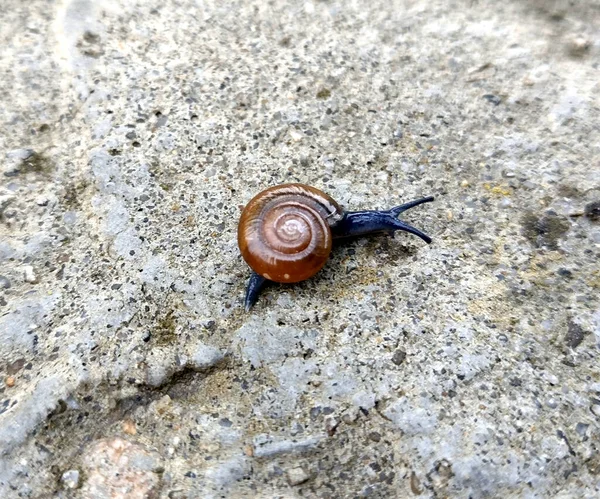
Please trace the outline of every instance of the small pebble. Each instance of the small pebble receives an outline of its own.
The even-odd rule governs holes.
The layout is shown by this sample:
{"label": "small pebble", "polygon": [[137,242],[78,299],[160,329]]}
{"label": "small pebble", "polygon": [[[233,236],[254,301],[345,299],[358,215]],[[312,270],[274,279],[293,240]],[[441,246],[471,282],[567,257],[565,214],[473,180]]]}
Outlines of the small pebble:
{"label": "small pebble", "polygon": [[81,497],[97,498],[104,497],[120,497],[135,498],[158,497],[160,488],[160,474],[163,469],[161,462],[161,456],[142,445],[119,438],[98,440],[88,445],[83,454],[82,461],[85,468],[84,472],[85,480],[82,486]]}
{"label": "small pebble", "polygon": [[482,97],[485,99],[496,106],[500,104],[502,102],[501,98],[495,95],[491,94],[487,94]]}
{"label": "small pebble", "polygon": [[75,489],[79,487],[80,481],[80,474],[78,470],[73,469],[67,471],[62,475],[61,480],[66,488],[71,489]]}
{"label": "small pebble", "polygon": [[6,153],[7,160],[4,166],[4,175],[8,177],[16,176],[20,173],[20,169],[23,163],[28,159],[35,155],[35,151],[31,149],[17,149]]}
{"label": "small pebble", "polygon": [[347,410],[342,416],[342,421],[346,424],[353,424],[358,418],[358,411],[356,410]]}
{"label": "small pebble", "polygon": [[5,379],[5,383],[7,387],[13,387],[15,384],[15,377],[11,376],[9,376]]}
{"label": "small pebble", "polygon": [[36,152],[32,149],[24,148],[22,149],[17,149],[10,151],[6,154],[7,158],[17,161],[22,161],[28,159],[33,156]]}
{"label": "small pebble", "polygon": [[295,130],[290,130],[290,135],[292,139],[295,142],[299,142],[301,139],[302,141],[303,136],[301,133]]}
{"label": "small pebble", "polygon": [[67,212],[63,214],[63,221],[67,224],[71,225],[75,223],[77,220],[77,216],[76,212],[70,211]]}
{"label": "small pebble", "polygon": [[4,210],[15,200],[15,196],[11,194],[6,194],[8,195],[0,195],[0,216]]}
{"label": "small pebble", "polygon": [[287,471],[287,476],[288,482],[291,486],[295,486],[303,483],[307,481],[310,477],[308,473],[301,467],[297,467],[291,469]]}
{"label": "small pebble", "polygon": [[381,435],[377,432],[370,432],[368,436],[370,440],[374,441],[375,442],[379,442],[381,439]]}
{"label": "small pebble", "polygon": [[135,435],[137,432],[136,428],[136,424],[133,420],[129,419],[126,419],[123,423],[122,427],[124,432],[127,434],[131,435]]}
{"label": "small pebble", "polygon": [[565,343],[569,348],[574,349],[578,347],[583,341],[585,339],[586,333],[581,326],[573,322],[569,321],[566,334],[564,339]]}
{"label": "small pebble", "polygon": [[24,278],[26,282],[31,283],[36,283],[38,282],[37,277],[34,272],[34,270],[32,266],[26,266],[24,267],[23,268]]}
{"label": "small pebble", "polygon": [[42,195],[36,198],[36,201],[35,201],[38,206],[46,206],[49,204],[49,200],[46,196]]}
{"label": "small pebble", "polygon": [[407,353],[403,350],[399,349],[394,352],[394,353],[392,357],[392,362],[397,365],[401,365],[404,361],[406,358]]}
{"label": "small pebble", "polygon": [[175,489],[177,490],[172,490],[168,492],[167,497],[170,499],[187,499],[188,495],[187,494],[184,490],[180,489]]}
{"label": "small pebble", "polygon": [[588,204],[585,207],[585,216],[591,220],[595,221],[600,219],[600,201],[596,201]]}
{"label": "small pebble", "polygon": [[579,422],[576,426],[576,431],[580,436],[585,437],[586,434],[589,427],[589,424]]}
{"label": "small pebble", "polygon": [[11,287],[11,285],[10,281],[7,277],[3,276],[0,275],[0,289],[7,289]]}
{"label": "small pebble", "polygon": [[294,422],[290,430],[290,434],[293,436],[303,433],[304,429],[302,425],[298,422]]}
{"label": "small pebble", "polygon": [[462,181],[460,185],[464,188],[469,187],[469,183],[466,179]]}
{"label": "small pebble", "polygon": [[336,430],[340,423],[340,421],[336,418],[332,417],[328,417],[325,421],[325,428],[329,436],[333,436],[334,435]]}
{"label": "small pebble", "polygon": [[12,375],[16,374],[22,369],[26,362],[24,358],[19,358],[14,361],[10,363],[6,366],[6,370],[7,374]]}
{"label": "small pebble", "polygon": [[422,487],[421,482],[414,471],[413,471],[410,478],[410,488],[414,495],[419,495],[423,492],[423,488]]}
{"label": "small pebble", "polygon": [[567,43],[567,49],[571,56],[576,57],[581,57],[588,51],[592,44],[589,39],[581,36],[577,36],[570,39]]}

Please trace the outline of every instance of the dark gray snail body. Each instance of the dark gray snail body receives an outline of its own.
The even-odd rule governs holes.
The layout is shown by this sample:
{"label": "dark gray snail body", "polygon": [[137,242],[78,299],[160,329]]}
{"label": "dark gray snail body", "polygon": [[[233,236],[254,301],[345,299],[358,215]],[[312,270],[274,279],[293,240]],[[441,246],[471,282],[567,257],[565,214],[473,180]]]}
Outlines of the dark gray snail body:
{"label": "dark gray snail body", "polygon": [[433,197],[422,198],[384,211],[371,210],[347,212],[332,198],[318,189],[302,184],[285,184],[266,189],[253,198],[243,210],[238,227],[238,243],[243,258],[253,270],[248,286],[245,303],[246,310],[250,309],[258,298],[261,289],[266,280],[293,283],[310,278],[324,266],[330,254],[333,239],[401,230],[411,233],[430,243],[432,238],[397,218],[403,212],[417,205],[433,201]]}

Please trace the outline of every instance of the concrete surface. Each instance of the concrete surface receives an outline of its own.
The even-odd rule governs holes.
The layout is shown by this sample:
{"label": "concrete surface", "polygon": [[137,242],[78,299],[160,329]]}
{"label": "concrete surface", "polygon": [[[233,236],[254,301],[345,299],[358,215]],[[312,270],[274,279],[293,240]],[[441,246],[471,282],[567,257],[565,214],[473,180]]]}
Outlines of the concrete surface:
{"label": "concrete surface", "polygon": [[[181,1],[3,0],[0,21],[0,378],[0,497],[260,497],[597,497],[600,493],[600,263],[600,37],[599,1],[305,1]],[[323,189],[350,209],[385,208],[423,195],[436,195],[436,202],[411,210],[404,218],[434,237],[431,247],[408,235],[362,239],[338,245],[325,269],[315,278],[294,286],[271,286],[250,314],[243,312],[242,300],[249,271],[239,256],[235,237],[240,208],[263,187],[298,180]]]}

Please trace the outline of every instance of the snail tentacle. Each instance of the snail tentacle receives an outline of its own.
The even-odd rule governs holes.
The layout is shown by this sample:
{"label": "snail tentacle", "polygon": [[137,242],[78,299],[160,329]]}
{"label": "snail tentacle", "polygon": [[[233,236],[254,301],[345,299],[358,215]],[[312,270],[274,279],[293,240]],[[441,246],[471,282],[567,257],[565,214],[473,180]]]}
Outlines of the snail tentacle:
{"label": "snail tentacle", "polygon": [[405,203],[387,210],[392,216],[396,217],[405,211],[414,207],[425,203],[434,201],[434,196],[429,196],[422,198],[409,202]]}

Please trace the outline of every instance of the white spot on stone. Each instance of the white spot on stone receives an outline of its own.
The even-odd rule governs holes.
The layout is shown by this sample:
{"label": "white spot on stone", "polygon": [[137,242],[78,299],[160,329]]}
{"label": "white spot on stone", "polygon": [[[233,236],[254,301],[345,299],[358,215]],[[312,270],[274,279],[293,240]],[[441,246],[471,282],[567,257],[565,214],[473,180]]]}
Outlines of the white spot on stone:
{"label": "white spot on stone", "polygon": [[44,195],[41,195],[36,198],[36,204],[39,206],[47,206],[49,202],[49,198],[48,197]]}
{"label": "white spot on stone", "polygon": [[268,273],[264,273],[262,274],[264,278],[271,280],[271,278],[269,274]]}
{"label": "white spot on stone", "polygon": [[284,277],[287,281],[288,280],[290,279],[290,275],[286,273],[285,275],[284,273]]}
{"label": "white spot on stone", "polygon": [[292,139],[294,142],[298,142],[302,140],[303,136],[304,135],[295,130],[291,130],[290,133],[290,135]]}
{"label": "white spot on stone", "polygon": [[31,283],[37,283],[38,281],[37,277],[34,272],[34,270],[32,266],[26,266],[24,267],[23,268],[24,278],[26,282]]}
{"label": "white spot on stone", "polygon": [[206,478],[218,487],[226,487],[242,479],[245,473],[247,473],[250,466],[247,459],[243,456],[234,456],[227,460],[216,464],[212,467],[208,468],[205,473]]}
{"label": "white spot on stone", "polygon": [[67,471],[62,475],[61,480],[66,488],[71,489],[75,489],[79,487],[80,481],[80,475],[79,470],[74,469]]}
{"label": "white spot on stone", "polygon": [[307,481],[310,477],[308,473],[301,467],[297,467],[291,469],[287,471],[287,476],[288,482],[291,486],[295,486],[303,483]]}
{"label": "white spot on stone", "polygon": [[190,360],[190,364],[194,369],[201,370],[207,369],[219,363],[224,358],[224,354],[217,348],[204,344],[200,344],[196,349]]}
{"label": "white spot on stone", "polygon": [[287,454],[292,454],[304,452],[313,448],[321,442],[326,437],[323,435],[318,435],[310,436],[302,440],[280,439],[273,439],[267,435],[261,434],[254,438],[253,452],[254,456],[260,458],[279,456]]}

